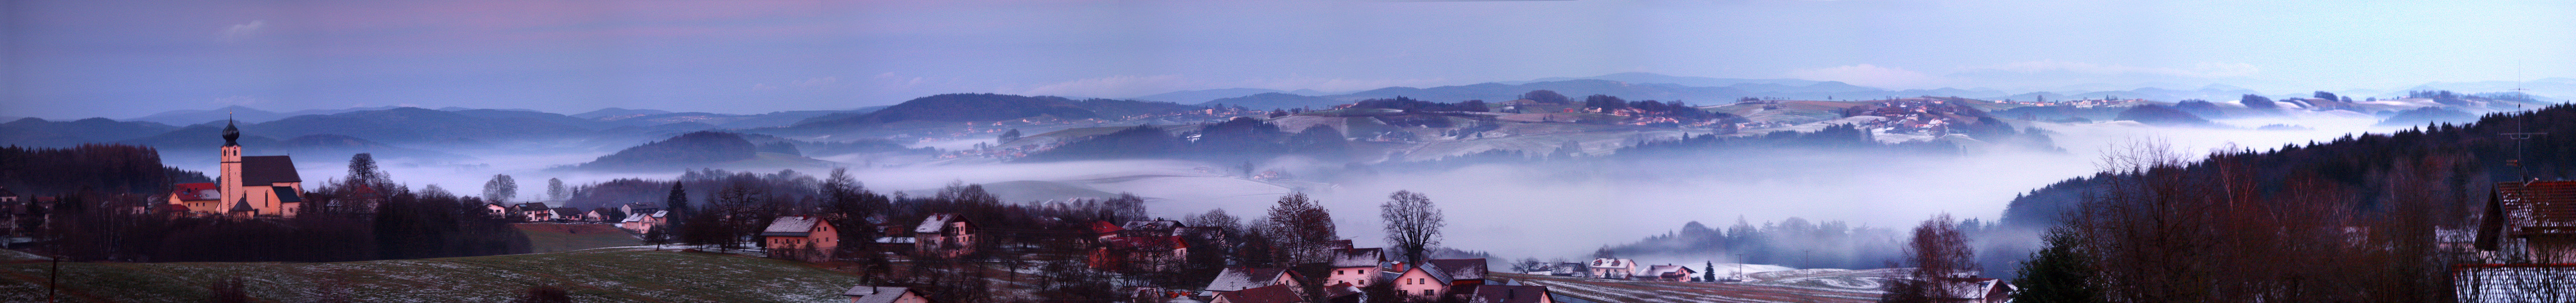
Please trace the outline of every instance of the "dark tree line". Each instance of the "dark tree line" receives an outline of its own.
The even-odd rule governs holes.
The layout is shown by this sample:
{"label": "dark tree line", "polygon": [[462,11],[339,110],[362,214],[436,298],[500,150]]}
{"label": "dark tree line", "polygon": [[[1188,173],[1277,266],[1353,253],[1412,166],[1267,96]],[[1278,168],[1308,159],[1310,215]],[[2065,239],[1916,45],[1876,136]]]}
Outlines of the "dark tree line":
{"label": "dark tree line", "polygon": [[1731,114],[1702,110],[1679,101],[1659,101],[1651,100],[1629,101],[1614,96],[1602,95],[1586,96],[1583,106],[1587,108],[1609,111],[1628,109],[1659,117],[1668,117],[1685,120],[1699,120],[1728,119],[1741,120],[1741,118]]}
{"label": "dark tree line", "polygon": [[68,148],[23,147],[17,146],[0,147],[0,187],[21,195],[42,196],[69,194],[157,194],[166,192],[176,183],[214,182],[203,174],[164,166],[156,149],[150,147],[115,144],[85,144]]}
{"label": "dark tree line", "polygon": [[[1036,153],[1019,160],[1035,162],[1116,159],[1193,159],[1223,162],[1256,161],[1279,156],[1296,155],[1328,160],[1346,159],[1350,157],[1351,143],[1339,130],[1329,126],[1316,126],[1290,133],[1264,121],[1247,117],[1239,117],[1228,121],[1205,126],[1194,132],[1174,134],[1156,126],[1144,125],[1075,141],[1052,149]],[[1196,140],[1184,139],[1193,136]]]}
{"label": "dark tree line", "polygon": [[[2233,161],[2247,167],[2257,197],[2273,199],[2290,192],[2292,176],[2307,176],[2353,192],[2334,205],[2354,211],[2384,211],[2399,185],[2386,177],[2404,165],[2439,158],[2454,162],[2459,174],[2443,184],[2456,192],[2477,193],[2488,190],[2483,182],[2520,179],[2563,180],[2576,176],[2576,136],[2544,135],[2517,141],[2502,134],[2519,132],[2576,133],[2576,106],[2555,105],[2524,113],[2487,114],[2472,124],[2434,124],[2383,134],[2358,134],[2305,145],[2293,144],[2261,151],[2248,150],[2231,153]],[[2053,226],[2062,221],[2062,214],[2080,204],[2087,193],[2104,190],[2101,185],[2120,174],[2105,172],[2093,176],[2069,179],[2025,194],[2009,203],[2003,223],[2017,227]],[[2445,200],[2434,209],[2443,217],[2463,218],[2470,207],[2460,200]],[[2174,171],[2199,176],[2216,176],[2219,166],[2202,163],[2181,163]]]}
{"label": "dark tree line", "polygon": [[1489,106],[1483,100],[1470,100],[1454,103],[1445,103],[1420,100],[1399,96],[1391,99],[1369,99],[1355,102],[1350,108],[1392,109],[1403,110],[1409,112],[1484,112],[1489,111]]}
{"label": "dark tree line", "polygon": [[2035,277],[2082,280],[2036,281],[2024,289],[2053,298],[2090,298],[2106,301],[2167,302],[2196,301],[2369,302],[2425,302],[2454,301],[2450,265],[2462,261],[2466,251],[2440,249],[2435,230],[2465,225],[2468,199],[2487,189],[2461,149],[2437,146],[2419,146],[2423,156],[2379,159],[2387,170],[2359,176],[2390,187],[2371,191],[2345,186],[2318,171],[2290,172],[2276,188],[2265,189],[2258,153],[2243,151],[2219,153],[2199,162],[2187,162],[2151,142],[2105,159],[2109,171],[2093,180],[2095,188],[2049,232],[2046,246],[2020,271],[2026,280]]}
{"label": "dark tree line", "polygon": [[1615,156],[1645,159],[1720,152],[1793,150],[1800,149],[1819,149],[1861,152],[1882,152],[1937,155],[1956,154],[1959,149],[1950,143],[1938,141],[1916,141],[1897,143],[1878,142],[1869,130],[1850,124],[1828,126],[1813,132],[1782,131],[1743,137],[1723,137],[1715,135],[1705,135],[1686,137],[1674,140],[1644,142],[1619,150]]}

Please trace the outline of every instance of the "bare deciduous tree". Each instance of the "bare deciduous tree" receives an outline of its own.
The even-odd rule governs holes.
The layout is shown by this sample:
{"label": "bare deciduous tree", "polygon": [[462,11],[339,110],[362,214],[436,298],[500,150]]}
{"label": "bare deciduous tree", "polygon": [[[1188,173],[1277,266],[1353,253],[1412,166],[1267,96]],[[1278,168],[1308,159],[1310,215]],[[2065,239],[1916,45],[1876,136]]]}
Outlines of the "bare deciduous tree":
{"label": "bare deciduous tree", "polygon": [[1889,284],[1889,290],[1882,298],[1881,302],[1932,302],[1943,299],[1956,292],[1951,290],[1954,280],[1978,271],[1973,249],[1967,244],[1967,238],[1959,231],[1958,223],[1945,213],[1922,222],[1913,232],[1912,238],[1905,249],[1915,270],[1902,279]]}
{"label": "bare deciduous tree", "polygon": [[1326,248],[1331,242],[1339,239],[1336,228],[1328,211],[1303,193],[1294,193],[1280,198],[1275,206],[1269,210],[1270,230],[1268,236],[1277,244],[1277,248],[1285,252],[1283,264],[1290,265],[1324,261]]}
{"label": "bare deciduous tree", "polygon": [[1390,195],[1390,201],[1383,203],[1381,208],[1387,234],[1386,238],[1389,243],[1403,252],[1409,264],[1421,264],[1428,248],[1440,244],[1442,234],[1440,230],[1445,224],[1442,212],[1426,195],[1408,191],[1399,191]]}
{"label": "bare deciduous tree", "polygon": [[485,200],[492,203],[507,204],[517,195],[517,185],[510,175],[503,174],[496,174],[492,179],[485,184],[482,196]]}
{"label": "bare deciduous tree", "polygon": [[550,178],[548,186],[548,201],[564,201],[570,198],[570,193],[563,181],[558,178]]}

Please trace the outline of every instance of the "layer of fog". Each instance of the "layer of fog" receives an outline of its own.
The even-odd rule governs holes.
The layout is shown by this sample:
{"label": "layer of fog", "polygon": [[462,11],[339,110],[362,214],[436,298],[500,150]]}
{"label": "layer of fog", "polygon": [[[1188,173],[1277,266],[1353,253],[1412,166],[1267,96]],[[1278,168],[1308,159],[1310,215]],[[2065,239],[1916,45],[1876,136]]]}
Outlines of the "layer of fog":
{"label": "layer of fog", "polygon": [[[1721,228],[1742,219],[1757,225],[1797,216],[1812,221],[1845,221],[1861,226],[1902,229],[1939,212],[1963,218],[1996,219],[2013,196],[2068,178],[2090,174],[2105,147],[2145,139],[2164,140],[2186,155],[2227,147],[2263,149],[2326,140],[2362,131],[2384,132],[2394,128],[2371,128],[2372,118],[2287,117],[2219,121],[2245,129],[2159,128],[2124,122],[2071,124],[2039,123],[2067,153],[2000,151],[1961,157],[1926,157],[1821,153],[1800,155],[1806,159],[1737,159],[1737,170],[1577,171],[1540,165],[1489,164],[1426,172],[1390,172],[1342,179],[1331,184],[1257,181],[1222,173],[1230,166],[1181,161],[1106,161],[1024,164],[1010,163],[853,165],[853,174],[868,187],[883,192],[937,188],[954,182],[981,183],[1028,180],[1064,182],[1108,192],[1127,192],[1149,197],[1153,215],[1173,219],[1218,208],[1247,219],[1261,216],[1274,199],[1293,190],[1311,193],[1333,211],[1342,236],[1365,246],[1383,245],[1377,207],[1391,191],[1408,190],[1427,193],[1447,214],[1445,247],[1493,252],[1503,258],[1581,258],[1597,248],[1670,232],[1693,220]],[[382,166],[398,181],[417,189],[433,183],[458,194],[476,195],[494,174],[510,174],[518,181],[521,201],[543,197],[546,179],[559,177],[572,186],[623,178],[673,179],[681,173],[593,173],[552,170],[557,166],[586,162],[609,152],[595,150],[459,151],[477,159],[444,163],[385,158]],[[297,155],[299,172],[309,185],[345,176],[346,155]],[[214,173],[212,161],[174,161],[171,166]],[[2260,131],[2253,126],[2294,123],[2312,130]],[[1764,167],[1766,161],[1803,164],[1793,167]],[[821,158],[853,163],[853,155]],[[1280,162],[1274,168],[1296,169],[1299,164]],[[975,141],[925,144],[942,147]]]}

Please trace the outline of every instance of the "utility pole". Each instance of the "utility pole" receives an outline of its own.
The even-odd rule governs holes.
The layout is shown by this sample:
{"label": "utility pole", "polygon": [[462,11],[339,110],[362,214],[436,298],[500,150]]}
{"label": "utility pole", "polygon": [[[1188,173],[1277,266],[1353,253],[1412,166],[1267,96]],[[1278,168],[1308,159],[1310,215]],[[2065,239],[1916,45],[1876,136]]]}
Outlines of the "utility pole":
{"label": "utility pole", "polygon": [[47,298],[47,302],[59,302],[58,295],[60,270],[60,266],[62,255],[58,254],[50,257],[51,269],[49,270]]}

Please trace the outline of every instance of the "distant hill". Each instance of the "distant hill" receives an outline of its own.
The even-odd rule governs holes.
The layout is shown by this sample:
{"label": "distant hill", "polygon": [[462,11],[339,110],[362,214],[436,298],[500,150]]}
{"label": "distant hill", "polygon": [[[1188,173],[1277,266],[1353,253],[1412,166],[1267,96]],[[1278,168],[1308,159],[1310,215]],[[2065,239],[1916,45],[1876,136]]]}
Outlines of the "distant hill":
{"label": "distant hill", "polygon": [[2480,119],[2478,115],[2456,110],[2437,107],[2425,107],[2401,111],[2377,124],[2375,126],[2421,126],[2433,123],[2463,123],[2474,122]]}
{"label": "distant hill", "polygon": [[1637,83],[1655,83],[1705,87],[1729,86],[1743,84],[1766,84],[1792,86],[1805,86],[1815,84],[1822,81],[1794,79],[1746,79],[1676,76],[1639,72],[1628,72],[1589,77],[1559,77],[1543,78],[1526,81],[1519,81],[1497,82],[1505,84],[1523,84],[1537,82],[1546,82],[1572,80],[1604,80]]}
{"label": "distant hill", "polygon": [[639,116],[672,113],[668,111],[645,109],[628,109],[612,107],[593,111],[569,115],[576,118],[598,120],[613,120]]}
{"label": "distant hill", "polygon": [[1266,89],[1244,88],[1230,88],[1226,89],[1218,89],[1179,91],[1136,97],[1127,99],[1185,104],[1201,104],[1210,100],[1239,97],[1269,93],[1281,93],[1285,91]]}
{"label": "distant hill", "polygon": [[1834,82],[1821,82],[1804,86],[1786,86],[1771,84],[1742,84],[1737,86],[1758,87],[1767,92],[1759,92],[1735,87],[1697,87],[1672,84],[1636,83],[1605,80],[1580,79],[1572,80],[1511,84],[1493,83],[1425,88],[1394,87],[1321,97],[1354,101],[1363,99],[1405,97],[1437,102],[1454,102],[1468,100],[1484,100],[1492,103],[1517,99],[1519,95],[1535,90],[1550,90],[1574,98],[1597,94],[1616,96],[1629,100],[1657,100],[1664,101],[1681,100],[1688,103],[1707,105],[1731,103],[1743,97],[1785,97],[1820,100],[1833,96],[1848,99],[1864,95],[1875,97],[1883,96],[1886,91]]}
{"label": "distant hill", "polygon": [[350,136],[331,134],[317,134],[297,137],[279,141],[272,146],[260,146],[264,149],[271,149],[270,152],[291,154],[303,156],[319,161],[327,161],[345,159],[357,153],[368,153],[377,158],[418,158],[441,159],[462,159],[470,157],[440,152],[399,147]]}
{"label": "distant hill", "polygon": [[[627,248],[475,257],[323,263],[267,262],[113,263],[67,262],[59,264],[64,272],[61,291],[67,302],[209,302],[209,285],[226,278],[242,278],[253,302],[457,302],[509,302],[536,285],[557,285],[568,290],[574,302],[808,302],[847,301],[842,291],[865,282],[860,276],[831,271],[804,263],[726,254],[667,251]],[[0,280],[0,302],[46,302],[47,285],[39,275]],[[51,264],[16,260],[0,264],[0,270],[18,273],[44,273]]]}
{"label": "distant hill", "polygon": [[792,127],[815,128],[859,126],[911,121],[943,122],[994,121],[1038,117],[1051,117],[1065,119],[1095,118],[1192,110],[1197,107],[1164,102],[1100,99],[1077,100],[1051,96],[1025,96],[994,94],[943,94],[914,99],[880,110],[861,114],[839,113],[812,118],[797,123]]}
{"label": "distant hill", "polygon": [[364,138],[394,144],[451,142],[460,139],[488,142],[521,139],[558,138],[590,134],[592,129],[562,122],[571,117],[553,114],[494,110],[474,110],[454,112],[405,107],[401,108],[352,112],[328,115],[308,115],[243,126],[245,134],[278,137],[294,137],[318,134],[337,134]]}
{"label": "distant hill", "polygon": [[700,131],[680,135],[666,140],[649,143],[625,149],[613,154],[600,157],[592,162],[581,164],[580,168],[591,169],[682,166],[718,163],[752,159],[759,148],[739,134],[722,132]]}
{"label": "distant hill", "polygon": [[0,123],[0,145],[11,145],[53,147],[65,147],[88,143],[101,143],[147,137],[177,129],[173,126],[154,122],[122,122],[104,118],[93,118],[70,121],[50,121],[38,118],[23,118],[5,123]]}
{"label": "distant hill", "polygon": [[[225,141],[220,137],[223,124],[219,123],[191,125],[183,128],[145,137],[116,141],[118,143],[150,146],[165,152],[176,151],[211,151],[221,146]],[[236,141],[243,145],[251,147],[276,146],[279,141],[274,138],[253,133],[246,133]],[[252,149],[245,152],[251,155],[272,155],[268,151]],[[207,159],[213,159],[211,154],[207,154]]]}
{"label": "distant hill", "polygon": [[679,168],[799,168],[830,167],[832,162],[803,157],[792,142],[765,135],[749,135],[726,132],[698,131],[633,147],[572,167],[585,170],[655,170]]}
{"label": "distant hill", "polygon": [[236,105],[208,110],[173,110],[125,120],[130,121],[151,122],[172,125],[190,125],[229,119],[248,123],[267,122],[292,116],[292,114],[273,112]]}
{"label": "distant hill", "polygon": [[2171,107],[2150,104],[2134,106],[2120,112],[2115,119],[2120,120],[2134,121],[2150,125],[2161,126],[2180,126],[2203,127],[2217,126],[2217,124],[2193,114]]}
{"label": "distant hill", "polygon": [[1263,93],[1246,96],[1211,100],[1199,105],[1214,105],[1237,106],[1258,110],[1305,108],[1324,109],[1337,105],[1351,103],[1346,101],[1330,98],[1299,95],[1283,93]]}
{"label": "distant hill", "polygon": [[565,115],[527,110],[497,109],[442,109],[457,114],[472,117],[491,119],[539,121],[556,124],[574,126],[592,129],[605,129],[613,126],[595,120],[579,118]]}
{"label": "distant hill", "polygon": [[574,115],[572,117],[600,122],[613,127],[620,126],[658,126],[681,123],[696,123],[708,125],[712,128],[721,128],[732,129],[788,126],[800,121],[826,115],[845,113],[854,114],[865,113],[881,106],[856,110],[832,110],[784,111],[750,115],[695,112],[672,112],[656,110],[637,110],[609,109]]}
{"label": "distant hill", "polygon": [[[1106,200],[1119,198],[1120,194],[1101,191],[1085,185],[1062,182],[1021,180],[978,184],[1001,201],[1015,203],[1041,201],[1066,201],[1074,199]],[[902,191],[898,193],[916,197],[936,195],[940,189],[930,188]]]}
{"label": "distant hill", "polygon": [[[2443,90],[2465,92],[2502,92],[2523,91],[2547,101],[2555,101],[2576,99],[2576,78],[2555,77],[2523,81],[2442,82],[2427,83],[2400,90],[2388,92],[2375,97],[2384,98],[2405,96],[2407,91],[2438,91]],[[2352,96],[2357,99],[2364,96]]]}

